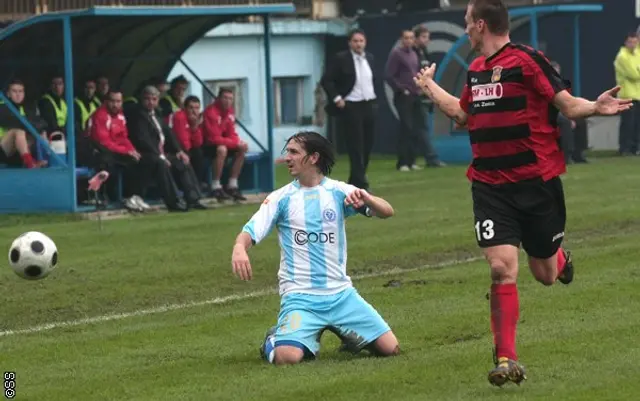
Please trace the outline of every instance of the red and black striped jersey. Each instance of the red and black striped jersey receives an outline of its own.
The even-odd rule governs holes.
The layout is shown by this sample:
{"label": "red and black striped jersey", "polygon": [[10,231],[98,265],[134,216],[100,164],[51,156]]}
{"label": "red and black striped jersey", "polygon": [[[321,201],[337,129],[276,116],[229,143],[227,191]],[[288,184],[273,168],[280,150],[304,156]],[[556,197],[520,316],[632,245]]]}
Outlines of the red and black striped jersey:
{"label": "red and black striped jersey", "polygon": [[563,90],[570,89],[570,83],[562,79],[543,54],[527,46],[509,43],[490,57],[478,57],[470,65],[467,76],[467,81],[460,99],[460,106],[468,115],[468,125],[473,158],[466,175],[470,180],[493,184],[512,183],[537,178],[541,178],[546,181],[565,172],[566,168],[564,156],[559,146],[559,130],[556,123],[558,112],[552,102],[555,95]]}

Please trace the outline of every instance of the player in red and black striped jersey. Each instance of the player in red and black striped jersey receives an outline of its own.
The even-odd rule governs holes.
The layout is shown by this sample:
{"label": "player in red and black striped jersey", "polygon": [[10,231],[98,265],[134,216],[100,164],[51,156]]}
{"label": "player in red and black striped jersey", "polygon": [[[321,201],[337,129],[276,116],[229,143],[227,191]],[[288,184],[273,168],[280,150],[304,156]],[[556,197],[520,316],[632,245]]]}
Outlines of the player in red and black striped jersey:
{"label": "player in red and black striped jersey", "polygon": [[571,96],[569,82],[562,79],[542,53],[529,47],[511,43],[509,36],[509,15],[502,0],[470,0],[465,17],[466,29],[473,49],[481,54],[469,67],[466,84],[460,99],[449,94],[434,82],[435,64],[423,69],[414,80],[443,112],[459,125],[468,127],[473,156],[467,175],[472,183],[472,192],[476,239],[491,267],[491,327],[494,337],[496,367],[489,373],[489,382],[500,387],[508,381],[519,383],[526,378],[524,368],[518,361],[515,344],[516,329],[519,313],[519,302],[516,284],[520,244],[529,255],[529,267],[536,279],[546,285],[552,285],[557,280],[568,285],[573,279],[573,266],[569,253],[562,249],[566,216],[563,190],[559,176],[565,172],[565,160],[559,144],[559,133],[556,120],[559,111],[568,118],[574,119],[597,115],[614,115],[631,107],[631,101],[614,98],[620,87],[606,91],[594,102]]}

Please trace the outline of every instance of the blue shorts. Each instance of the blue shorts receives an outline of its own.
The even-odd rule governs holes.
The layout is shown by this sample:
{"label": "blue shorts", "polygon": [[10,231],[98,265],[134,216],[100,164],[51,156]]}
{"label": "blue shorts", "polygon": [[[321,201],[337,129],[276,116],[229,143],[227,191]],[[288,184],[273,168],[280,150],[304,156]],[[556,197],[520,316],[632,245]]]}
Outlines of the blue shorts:
{"label": "blue shorts", "polygon": [[361,349],[371,343],[390,330],[389,326],[375,309],[360,296],[355,288],[351,287],[339,293],[330,295],[314,295],[295,293],[289,293],[282,297],[280,310],[275,338],[275,346],[289,345],[298,347],[303,346],[314,355],[318,353],[320,346],[320,337],[325,329],[335,332],[352,348]]}

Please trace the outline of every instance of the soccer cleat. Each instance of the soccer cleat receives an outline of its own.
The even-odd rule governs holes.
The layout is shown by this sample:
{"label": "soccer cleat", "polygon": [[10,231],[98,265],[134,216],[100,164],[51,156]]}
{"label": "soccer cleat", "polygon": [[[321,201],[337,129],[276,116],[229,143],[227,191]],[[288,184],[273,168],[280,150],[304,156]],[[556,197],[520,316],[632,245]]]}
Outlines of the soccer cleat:
{"label": "soccer cleat", "polygon": [[212,196],[216,198],[218,202],[222,203],[223,202],[230,199],[230,197],[222,188],[218,188],[213,190]]}
{"label": "soccer cleat", "polygon": [[518,385],[523,381],[526,380],[526,375],[525,368],[516,361],[507,358],[501,357],[498,361],[495,368],[489,372],[488,379],[491,384],[496,386],[501,387],[506,383],[510,381]]}
{"label": "soccer cleat", "polygon": [[277,326],[274,326],[266,331],[265,338],[260,348],[260,355],[261,359],[267,360],[268,362],[273,363],[275,346],[274,336],[277,330]]}
{"label": "soccer cleat", "polygon": [[240,191],[238,188],[228,188],[226,192],[234,201],[246,201],[247,199]]}
{"label": "soccer cleat", "polygon": [[563,249],[563,251],[565,258],[565,266],[563,270],[562,274],[557,277],[557,280],[566,285],[571,283],[573,281],[574,271],[573,265],[571,257],[571,252],[568,252]]}

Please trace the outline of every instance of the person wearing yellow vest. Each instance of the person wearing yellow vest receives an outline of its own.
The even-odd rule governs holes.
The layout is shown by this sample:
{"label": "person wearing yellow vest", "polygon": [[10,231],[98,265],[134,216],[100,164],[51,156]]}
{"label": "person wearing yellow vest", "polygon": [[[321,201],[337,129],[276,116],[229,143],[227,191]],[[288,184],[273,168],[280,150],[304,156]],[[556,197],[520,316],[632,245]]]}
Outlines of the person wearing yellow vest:
{"label": "person wearing yellow vest", "polygon": [[[6,164],[13,167],[23,166],[29,168],[37,168],[46,165],[46,161],[35,161],[30,151],[30,146],[33,142],[33,140],[20,120],[9,108],[3,101],[0,101],[0,164]],[[22,116],[27,117],[23,104],[25,96],[25,90],[24,85],[20,80],[14,79],[9,84],[7,88],[6,95],[8,99],[18,110]]]}
{"label": "person wearing yellow vest", "polygon": [[97,88],[96,82],[92,78],[88,78],[82,82],[84,86],[77,91],[79,95],[74,100],[75,131],[76,157],[76,165],[83,166],[89,166],[93,161],[93,149],[89,140],[87,130],[87,125],[90,118],[100,106],[101,102],[98,98],[96,90]]}
{"label": "person wearing yellow vest", "polygon": [[48,134],[58,131],[63,133],[66,132],[67,114],[67,105],[64,99],[65,84],[63,78],[59,75],[52,77],[50,90],[42,96],[38,103],[38,108],[41,118],[47,123],[48,129]]}
{"label": "person wearing yellow vest", "polygon": [[84,83],[82,94],[74,99],[74,105],[76,126],[83,131],[86,129],[87,123],[90,117],[97,109],[101,103],[100,99],[98,99],[96,91],[96,82],[92,79],[87,79]]}
{"label": "person wearing yellow vest", "polygon": [[165,120],[166,123],[170,115],[182,109],[184,97],[189,84],[186,78],[182,74],[172,80],[170,83],[170,88],[166,95],[163,96],[159,103],[159,106],[161,110],[161,115]]}
{"label": "person wearing yellow vest", "polygon": [[614,64],[616,80],[617,85],[621,87],[618,98],[633,99],[633,108],[623,112],[620,117],[619,136],[619,153],[623,156],[628,156],[638,154],[640,149],[640,52],[638,37],[635,32],[627,34],[624,45],[620,49],[615,59]]}

